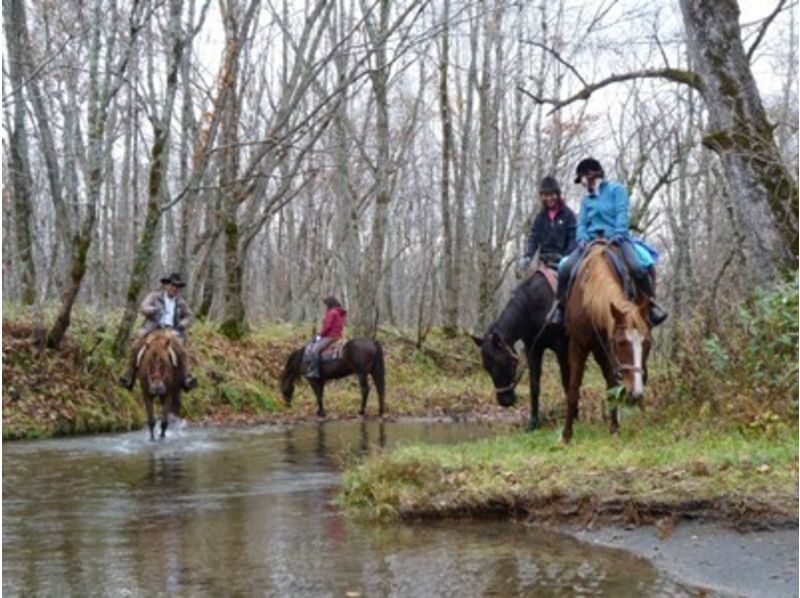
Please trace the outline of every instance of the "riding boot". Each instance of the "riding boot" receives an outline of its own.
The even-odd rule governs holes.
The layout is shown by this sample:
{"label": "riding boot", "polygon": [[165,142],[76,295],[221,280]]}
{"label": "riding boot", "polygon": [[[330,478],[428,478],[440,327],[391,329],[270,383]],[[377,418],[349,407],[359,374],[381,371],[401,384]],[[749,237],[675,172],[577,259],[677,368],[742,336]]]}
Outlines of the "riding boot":
{"label": "riding boot", "polygon": [[137,365],[137,355],[142,343],[137,341],[133,343],[126,358],[127,367],[124,373],[119,377],[118,382],[122,387],[128,390],[132,390],[135,384]]}
{"label": "riding boot", "polygon": [[563,313],[564,309],[564,300],[570,276],[571,269],[568,262],[559,269],[558,274],[558,280],[556,298],[556,304],[550,319],[550,324],[557,326],[563,326],[564,322],[564,317]]}
{"label": "riding boot", "polygon": [[321,357],[319,353],[316,353],[313,357],[309,366],[309,368],[305,375],[306,378],[311,379],[318,379],[321,377],[320,368]]}
{"label": "riding boot", "polygon": [[655,300],[655,276],[652,268],[647,271],[646,275],[637,281],[642,292],[648,297],[649,301],[648,313],[650,322],[654,328],[664,322],[667,318],[668,314]]}
{"label": "riding boot", "polygon": [[183,392],[188,392],[197,387],[198,383],[197,379],[191,374],[189,363],[189,357],[185,347],[186,338],[182,336],[183,343],[175,346],[175,349],[178,357],[179,369],[179,373],[181,376],[181,384]]}

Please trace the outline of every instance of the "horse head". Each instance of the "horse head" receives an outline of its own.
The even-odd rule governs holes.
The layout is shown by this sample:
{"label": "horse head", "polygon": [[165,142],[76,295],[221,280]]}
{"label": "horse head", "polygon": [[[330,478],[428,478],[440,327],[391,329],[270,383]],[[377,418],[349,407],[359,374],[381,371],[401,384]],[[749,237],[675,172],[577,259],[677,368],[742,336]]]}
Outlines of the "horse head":
{"label": "horse head", "polygon": [[150,395],[162,397],[178,382],[174,372],[179,366],[177,355],[171,344],[173,340],[169,334],[162,334],[152,337],[141,349],[137,358],[140,372],[142,386]]}
{"label": "horse head", "polygon": [[631,302],[621,306],[611,302],[610,308],[614,321],[614,326],[610,336],[611,365],[618,383],[622,383],[625,389],[625,398],[632,403],[637,403],[642,399],[647,378],[647,368],[646,364],[651,345],[651,340],[650,328],[640,309]]}
{"label": "horse head", "polygon": [[520,358],[512,346],[507,343],[498,332],[493,331],[484,337],[470,336],[480,349],[482,362],[485,370],[489,373],[494,385],[495,395],[500,406],[508,408],[516,403],[517,398],[514,390],[518,381],[517,370],[520,362]]}
{"label": "horse head", "polygon": [[280,384],[281,393],[287,406],[291,405],[293,396],[295,379],[301,374],[302,361],[304,349],[300,349],[292,353],[287,360],[281,375]]}

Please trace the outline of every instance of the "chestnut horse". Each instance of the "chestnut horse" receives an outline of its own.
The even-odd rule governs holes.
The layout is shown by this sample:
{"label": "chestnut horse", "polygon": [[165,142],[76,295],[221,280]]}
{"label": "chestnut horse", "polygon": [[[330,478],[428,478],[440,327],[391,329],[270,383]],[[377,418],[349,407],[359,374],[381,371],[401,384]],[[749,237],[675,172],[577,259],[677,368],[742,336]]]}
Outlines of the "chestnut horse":
{"label": "chestnut horse", "polygon": [[[608,389],[618,388],[628,403],[640,403],[647,377],[646,363],[651,345],[650,325],[647,317],[648,309],[647,297],[641,296],[631,301],[626,295],[623,283],[611,262],[613,249],[603,241],[590,246],[578,269],[573,286],[566,303],[566,331],[568,338],[569,383],[567,391],[567,410],[565,426],[562,435],[563,442],[568,444],[573,434],[573,421],[577,415],[581,384],[588,354],[592,354],[602,370]],[[619,426],[616,402],[610,404],[611,434],[618,434]]]}
{"label": "chestnut horse", "polygon": [[145,339],[144,343],[137,356],[137,366],[141,390],[146,409],[151,440],[155,440],[154,433],[155,421],[153,403],[155,398],[159,399],[161,406],[161,431],[160,438],[164,438],[168,424],[168,415],[170,411],[178,414],[180,410],[181,381],[182,377],[180,360],[184,354],[182,343],[177,333],[167,329],[152,331]]}
{"label": "chestnut horse", "polygon": [[[340,378],[355,374],[359,380],[362,399],[358,415],[365,415],[369,389],[368,375],[373,379],[378,395],[378,407],[379,415],[384,416],[385,372],[383,349],[378,341],[366,338],[355,338],[344,343],[338,359],[323,361],[320,370],[321,377],[308,380],[314,392],[318,405],[317,415],[324,418],[326,414],[323,403],[324,386],[326,381]],[[305,373],[303,357],[305,348],[303,347],[291,353],[284,367],[281,377],[281,392],[286,404],[291,406],[295,380]]]}

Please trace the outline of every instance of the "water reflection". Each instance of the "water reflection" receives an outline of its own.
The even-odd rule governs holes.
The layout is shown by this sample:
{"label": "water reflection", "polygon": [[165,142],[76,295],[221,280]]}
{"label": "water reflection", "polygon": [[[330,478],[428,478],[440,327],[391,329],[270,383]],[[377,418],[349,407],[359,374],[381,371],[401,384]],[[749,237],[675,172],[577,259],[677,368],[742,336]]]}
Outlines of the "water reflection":
{"label": "water reflection", "polygon": [[339,465],[354,456],[416,440],[447,442],[493,434],[491,428],[463,425],[391,424],[375,421],[325,423],[284,429],[265,426],[246,430],[185,428],[162,444],[145,442],[142,433],[3,446],[3,595],[277,595],[340,596],[352,591],[365,596],[661,594],[682,595],[689,591],[664,578],[644,562],[620,552],[585,546],[575,541],[505,523],[455,523],[375,527],[343,518],[334,505]]}

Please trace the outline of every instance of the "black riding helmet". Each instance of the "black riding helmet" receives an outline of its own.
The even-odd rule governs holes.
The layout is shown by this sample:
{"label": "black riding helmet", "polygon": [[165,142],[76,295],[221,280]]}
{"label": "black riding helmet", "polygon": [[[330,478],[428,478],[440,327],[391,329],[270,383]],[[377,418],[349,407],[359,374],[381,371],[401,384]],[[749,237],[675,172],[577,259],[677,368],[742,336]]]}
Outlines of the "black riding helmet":
{"label": "black riding helmet", "polygon": [[550,176],[545,176],[541,181],[539,187],[539,194],[555,194],[559,196],[561,195],[560,187],[558,181],[554,177]]}
{"label": "black riding helmet", "polygon": [[600,178],[604,178],[604,171],[600,163],[596,159],[589,157],[591,158],[586,158],[580,161],[576,168],[576,177],[574,181],[576,184],[580,183],[583,176],[591,172],[599,173]]}

